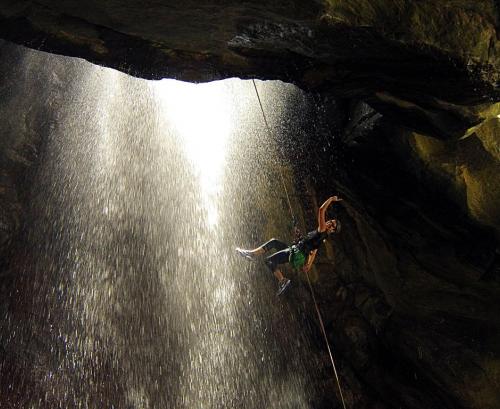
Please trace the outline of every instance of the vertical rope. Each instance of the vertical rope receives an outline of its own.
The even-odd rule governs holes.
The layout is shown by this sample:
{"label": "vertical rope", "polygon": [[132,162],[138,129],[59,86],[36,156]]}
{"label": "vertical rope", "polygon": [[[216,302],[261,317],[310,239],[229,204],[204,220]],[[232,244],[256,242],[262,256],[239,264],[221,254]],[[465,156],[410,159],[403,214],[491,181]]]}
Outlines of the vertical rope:
{"label": "vertical rope", "polygon": [[346,409],[346,406],[338,374],[334,360],[333,355],[324,325],[323,319],[318,306],[313,288],[308,273],[305,273],[315,307],[318,318],[320,325],[321,331],[324,338],[331,362],[335,378],[337,383],[338,389],[342,403],[344,409]]}
{"label": "vertical rope", "polygon": [[[331,362],[334,374],[337,384],[342,404],[344,409],[346,409],[346,406],[338,374],[329,341],[326,332],[321,314],[318,306],[313,288],[308,273],[305,272],[313,301],[320,325],[321,331],[324,338],[325,342]],[[263,108],[256,84],[254,79],[252,79],[253,84],[257,97],[264,121],[269,137],[272,138],[272,134],[265,114]],[[284,179],[283,174],[279,165],[278,165],[280,172],[281,179],[286,196],[291,216],[295,222],[293,211]]]}
{"label": "vertical rope", "polygon": [[[252,81],[257,97],[261,111],[268,134],[269,138],[272,139],[272,135],[263,107],[256,85],[255,81],[253,78]],[[293,221],[295,222],[295,219],[288,192],[284,179],[280,164],[278,164],[279,173],[280,175],[282,184],[285,192],[290,213]]]}

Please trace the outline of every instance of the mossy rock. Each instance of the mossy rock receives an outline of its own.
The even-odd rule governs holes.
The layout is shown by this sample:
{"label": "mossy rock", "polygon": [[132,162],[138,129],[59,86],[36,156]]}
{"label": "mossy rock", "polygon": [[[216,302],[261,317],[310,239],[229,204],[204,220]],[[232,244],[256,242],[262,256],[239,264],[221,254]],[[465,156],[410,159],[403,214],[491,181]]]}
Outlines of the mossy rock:
{"label": "mossy rock", "polygon": [[327,14],[332,22],[341,22],[351,26],[372,27],[382,32],[393,39],[409,43],[417,43],[438,48],[464,58],[470,58],[499,68],[498,43],[495,27],[498,23],[497,12],[495,2],[491,0],[449,0],[445,1],[427,0],[422,1],[398,0],[359,0],[355,1],[343,0],[327,0]]}

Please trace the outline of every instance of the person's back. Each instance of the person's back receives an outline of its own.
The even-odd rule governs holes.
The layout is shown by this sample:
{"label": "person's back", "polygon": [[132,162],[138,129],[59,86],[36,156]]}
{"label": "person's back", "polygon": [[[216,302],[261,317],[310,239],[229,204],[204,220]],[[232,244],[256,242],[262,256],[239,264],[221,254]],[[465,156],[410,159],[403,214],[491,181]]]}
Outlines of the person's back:
{"label": "person's back", "polygon": [[322,242],[328,237],[328,232],[320,232],[316,229],[307,233],[305,237],[296,244],[303,251],[308,253],[320,247]]}

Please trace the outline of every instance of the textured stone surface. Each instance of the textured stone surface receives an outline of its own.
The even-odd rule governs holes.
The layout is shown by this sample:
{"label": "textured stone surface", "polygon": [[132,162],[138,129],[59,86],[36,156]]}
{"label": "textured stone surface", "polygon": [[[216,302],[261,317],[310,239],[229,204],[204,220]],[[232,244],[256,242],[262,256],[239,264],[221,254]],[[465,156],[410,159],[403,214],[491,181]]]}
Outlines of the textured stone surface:
{"label": "textured stone surface", "polygon": [[307,89],[334,90],[337,95],[364,98],[398,121],[416,130],[442,138],[461,137],[467,129],[480,123],[482,119],[472,111],[475,105],[498,100],[499,65],[497,31],[498,25],[498,11],[495,1],[450,0],[444,1],[379,0],[374,2],[361,0],[243,2],[186,2],[126,1],[94,2],[66,1],[62,3],[48,0],[15,2],[2,0],[0,4],[0,37],[43,50],[80,57],[146,78],[172,77],[192,81],[205,81],[232,76],[277,79],[293,82]]}
{"label": "textured stone surface", "polygon": [[[36,125],[44,115],[31,109],[26,109],[26,101],[20,99],[18,94],[13,89],[12,85],[22,81],[13,73],[9,73],[2,80],[0,87],[0,120],[2,124],[0,131],[0,160],[1,164],[0,177],[0,246],[6,246],[20,226],[22,219],[22,205],[25,200],[26,180],[27,173],[32,166],[36,162],[42,138],[36,131]],[[23,60],[21,49],[12,47],[2,47],[0,53],[1,57],[0,72],[7,73],[9,64],[13,62],[18,63]],[[31,101],[43,100],[47,95],[40,89],[30,89],[24,91],[31,96]],[[12,115],[13,112],[21,112],[21,122],[19,117]],[[16,74],[25,75],[25,71]],[[47,106],[47,112],[51,107]]]}
{"label": "textured stone surface", "polygon": [[[427,136],[414,134],[391,124],[390,119],[371,114],[367,108],[336,102],[337,124],[348,124],[333,132],[335,146],[329,154],[314,151],[314,146],[332,141],[330,132],[316,132],[316,139],[303,154],[303,166],[317,162],[324,175],[312,175],[308,188],[319,202],[335,189],[346,200],[332,212],[342,219],[343,230],[332,242],[332,247],[320,256],[315,284],[328,331],[336,350],[350,405],[365,408],[385,406],[389,399],[394,407],[417,408],[497,408],[500,402],[498,373],[500,329],[499,310],[496,301],[500,293],[500,264],[497,223],[498,183],[494,169],[499,165],[486,154],[477,133],[460,141],[445,141]],[[487,133],[494,125],[486,124],[482,138],[490,151],[495,151],[495,136]],[[457,170],[459,159],[466,172],[475,172],[476,180],[465,180]],[[320,109],[315,115],[332,115]],[[488,175],[482,179],[477,175],[483,171]]]}

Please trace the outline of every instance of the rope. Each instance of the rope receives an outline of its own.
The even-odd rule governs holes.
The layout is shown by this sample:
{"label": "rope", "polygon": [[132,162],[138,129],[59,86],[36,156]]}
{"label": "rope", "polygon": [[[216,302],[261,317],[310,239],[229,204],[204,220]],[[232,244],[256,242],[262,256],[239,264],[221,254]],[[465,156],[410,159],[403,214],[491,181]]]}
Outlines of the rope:
{"label": "rope", "polygon": [[[324,338],[331,362],[338,388],[342,403],[344,409],[346,409],[346,406],[338,374],[329,341],[326,332],[321,314],[318,306],[313,288],[308,273],[305,273],[307,279],[314,304],[319,321],[322,334]],[[272,138],[272,134],[265,114],[263,108],[256,84],[254,79],[252,79],[253,84],[257,97],[264,121],[269,137]],[[286,186],[281,168],[278,166],[280,172],[281,179],[286,196],[289,208],[290,213],[294,222],[296,222]]]}
{"label": "rope", "polygon": [[308,273],[305,273],[315,307],[318,318],[320,325],[321,331],[324,338],[331,362],[335,378],[337,383],[338,389],[342,403],[344,409],[346,409],[346,406],[338,374],[334,360],[333,355],[324,325],[324,323],[318,306],[313,288]]}
{"label": "rope", "polygon": [[[263,107],[257,87],[254,79],[252,79],[252,81],[257,97],[261,111],[264,121],[268,133],[268,137],[272,139],[272,135]],[[278,166],[282,184],[285,192],[289,209],[293,222],[296,223],[296,221],[291,204],[287,188],[285,183],[283,174],[280,166]]]}

